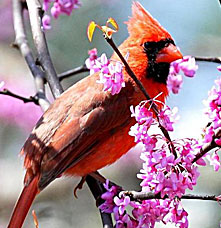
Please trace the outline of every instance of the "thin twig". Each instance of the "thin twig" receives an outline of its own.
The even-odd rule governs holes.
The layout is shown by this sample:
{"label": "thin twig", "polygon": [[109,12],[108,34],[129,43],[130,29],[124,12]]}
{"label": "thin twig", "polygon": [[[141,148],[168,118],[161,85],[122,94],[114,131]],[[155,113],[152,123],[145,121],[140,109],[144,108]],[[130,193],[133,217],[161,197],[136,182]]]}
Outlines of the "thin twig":
{"label": "thin twig", "polygon": [[195,60],[198,61],[203,61],[208,62],[219,63],[220,65],[221,61],[221,57],[195,57]]}
{"label": "thin twig", "polygon": [[215,139],[217,139],[221,138],[221,130],[218,130],[214,135],[212,141],[206,144],[201,148],[199,153],[197,154],[196,155],[192,162],[193,163],[195,162],[204,155],[211,150],[217,147],[220,147],[216,144]]}
{"label": "thin twig", "polygon": [[38,102],[43,111],[47,110],[50,104],[46,97],[45,92],[44,79],[45,81],[45,74],[35,63],[35,61],[31,50],[29,46],[25,31],[25,28],[23,18],[23,6],[22,1],[18,0],[13,0],[13,17],[14,23],[15,37],[15,41],[14,45],[19,48],[21,53],[25,60],[34,78],[37,92],[36,97],[38,98]]}
{"label": "thin twig", "polygon": [[[120,193],[120,195],[124,195],[129,196],[132,201],[143,200],[156,199],[164,199],[169,198],[165,196],[164,198],[161,197],[160,194],[155,194],[151,192],[144,192],[128,191],[124,191]],[[181,196],[181,199],[201,200],[214,201],[220,201],[220,196],[212,195],[204,195],[206,196],[201,195],[188,194]]]}
{"label": "thin twig", "polygon": [[27,0],[27,3],[29,14],[33,38],[38,54],[38,58],[39,62],[45,71],[46,73],[46,78],[52,91],[55,98],[59,97],[63,90],[58,78],[54,67],[50,56],[45,36],[42,25],[42,20],[41,22],[43,11],[40,2],[37,0]]}
{"label": "thin twig", "polygon": [[0,94],[10,96],[18,99],[24,102],[25,103],[31,103],[31,102],[37,105],[39,105],[39,102],[37,97],[35,96],[31,96],[28,98],[18,95],[12,92],[7,89],[2,90],[4,91],[0,91]]}
{"label": "thin twig", "polygon": [[74,75],[85,72],[89,72],[89,69],[85,66],[87,65],[83,65],[78,67],[77,67],[73,69],[67,71],[59,74],[58,75],[59,80],[62,81],[62,80]]}

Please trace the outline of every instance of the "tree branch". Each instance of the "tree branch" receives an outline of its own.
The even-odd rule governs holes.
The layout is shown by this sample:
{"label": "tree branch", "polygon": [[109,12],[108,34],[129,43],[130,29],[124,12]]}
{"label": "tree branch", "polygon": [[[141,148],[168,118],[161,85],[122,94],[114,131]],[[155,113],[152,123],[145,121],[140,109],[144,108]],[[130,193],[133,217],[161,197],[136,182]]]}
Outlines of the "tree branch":
{"label": "tree branch", "polygon": [[38,54],[39,62],[45,71],[47,80],[55,98],[59,97],[63,90],[58,78],[54,67],[50,56],[46,40],[45,35],[43,31],[42,22],[41,20],[43,12],[40,2],[37,0],[27,0],[27,3],[29,14],[33,38]]}
{"label": "tree branch", "polygon": [[[127,191],[122,191],[120,194],[120,196],[124,195],[129,196],[132,201],[146,200],[153,199],[165,199],[169,197],[167,197],[161,198],[160,194],[154,194],[151,192],[145,192]],[[213,195],[209,195],[201,196],[203,195],[186,194],[181,197],[181,199],[203,200],[210,201],[221,201],[220,196]]]}
{"label": "tree branch", "polygon": [[36,96],[38,100],[38,103],[44,112],[47,110],[50,104],[46,97],[44,84],[45,74],[35,63],[35,61],[31,50],[28,43],[25,31],[25,28],[23,18],[23,8],[22,1],[18,0],[13,0],[13,16],[14,24],[15,36],[15,41],[14,45],[19,48],[21,53],[25,60],[34,78],[36,88],[37,92]]}
{"label": "tree branch", "polygon": [[74,75],[85,72],[89,72],[89,69],[85,66],[87,65],[83,65],[78,67],[77,67],[73,69],[67,71],[59,74],[58,75],[59,80],[62,81],[62,80]]}
{"label": "tree branch", "polygon": [[195,57],[195,60],[198,61],[203,61],[217,63],[221,64],[221,57]]}
{"label": "tree branch", "polygon": [[216,144],[215,139],[217,139],[221,137],[221,129],[219,129],[214,135],[212,141],[206,144],[201,148],[199,153],[197,154],[196,155],[192,162],[193,163],[195,162],[204,155],[211,150],[217,147],[220,147]]}
{"label": "tree branch", "polygon": [[37,105],[39,105],[39,101],[37,97],[35,96],[30,96],[30,98],[27,98],[16,94],[12,92],[7,89],[2,90],[4,91],[0,91],[0,94],[10,96],[18,99],[23,101],[24,103],[28,103],[32,102]]}

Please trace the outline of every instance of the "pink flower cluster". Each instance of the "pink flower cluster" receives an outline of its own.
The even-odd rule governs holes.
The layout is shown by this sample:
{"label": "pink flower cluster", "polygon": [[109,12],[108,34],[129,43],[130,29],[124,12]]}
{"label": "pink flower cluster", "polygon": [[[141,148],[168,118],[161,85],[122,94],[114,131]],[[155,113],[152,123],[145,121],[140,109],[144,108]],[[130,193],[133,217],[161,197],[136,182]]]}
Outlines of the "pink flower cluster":
{"label": "pink flower cluster", "polygon": [[[44,0],[43,3],[43,7],[44,11],[49,11],[51,5],[52,5],[51,10],[51,15],[55,18],[57,19],[61,14],[65,14],[69,16],[71,15],[72,11],[78,8],[82,5],[81,4],[79,0]],[[50,21],[50,16],[46,15],[44,15],[42,19],[42,24],[44,29],[49,29],[51,28]]]}
{"label": "pink flower cluster", "polygon": [[[157,124],[157,122],[155,118],[153,118],[153,112],[146,108],[146,103],[147,105],[148,101],[142,101],[141,103],[134,108],[133,106],[130,107],[131,113],[131,117],[135,117],[135,118],[137,122],[134,126],[132,126],[128,134],[135,137],[135,141],[136,143],[140,143],[141,142],[146,148],[146,150],[150,150],[156,147],[157,138],[149,136],[148,131],[152,124]],[[177,107],[172,110],[167,106],[165,104],[164,106],[160,111],[158,115],[160,123],[165,129],[169,131],[173,131],[173,125],[176,121],[177,119],[176,115],[177,111]]]}
{"label": "pink flower cluster", "polygon": [[[109,213],[113,213],[116,223],[116,228],[151,228],[155,227],[156,222],[162,222],[165,224],[170,223],[174,223],[177,227],[184,228],[188,228],[188,222],[187,218],[188,214],[183,208],[179,199],[156,199],[144,200],[141,202],[131,201],[129,197],[121,193],[121,197],[117,196],[119,192],[116,186],[109,187],[109,183],[108,179],[105,185],[107,192],[102,195],[102,197],[105,201],[99,208],[104,212]],[[132,210],[131,214],[127,212],[127,208],[131,208]]]}
{"label": "pink flower cluster", "polygon": [[[141,158],[144,162],[143,167],[137,176],[142,180],[141,184],[142,192],[150,192],[161,197],[163,199],[157,199],[145,200],[141,202],[131,202],[129,196],[121,196],[121,198],[115,196],[111,203],[116,223],[116,227],[141,227],[154,227],[156,222],[173,223],[178,227],[183,228],[188,228],[188,214],[183,208],[180,201],[177,197],[181,198],[186,191],[188,189],[192,190],[200,174],[197,165],[207,165],[202,157],[194,165],[192,162],[199,147],[198,140],[190,139],[177,140],[173,142],[173,148],[161,134],[149,135],[148,131],[152,124],[158,124],[152,113],[147,107],[148,101],[144,101],[135,107],[131,107],[131,116],[135,118],[137,122],[134,126],[131,127],[129,134],[135,138],[135,142],[143,144],[143,150],[141,154]],[[174,115],[175,112],[171,111],[169,107],[166,106],[159,112],[158,116],[160,123],[168,130],[172,131],[175,120]],[[126,212],[126,207],[132,207],[132,213],[131,215]],[[108,200],[102,198],[106,200],[104,204],[108,204]]]}
{"label": "pink flower cluster", "polygon": [[[211,142],[214,138],[215,132],[216,132],[220,131],[221,127],[221,78],[220,78],[215,81],[216,86],[213,86],[211,90],[210,90],[208,94],[208,98],[204,103],[206,106],[206,112],[205,112],[209,119],[209,125],[205,130],[203,143],[207,143]],[[214,166],[215,171],[218,171],[221,165],[221,161],[218,154],[217,155],[217,151],[213,152],[215,153],[209,154],[207,155],[208,161],[209,159],[210,164]],[[215,138],[215,140],[214,140],[217,145],[221,147],[221,138]]]}
{"label": "pink flower cluster", "polygon": [[[187,188],[192,189],[195,184],[199,174],[197,167],[191,163],[195,156],[194,152],[198,145],[197,141],[188,139],[180,141],[173,142],[174,150],[171,154],[171,145],[169,145],[162,135],[148,135],[148,131],[152,123],[157,123],[152,114],[145,106],[146,102],[141,102],[134,110],[131,106],[132,117],[135,117],[137,123],[131,127],[129,134],[135,137],[135,142],[143,144],[144,151],[141,155],[141,159],[144,160],[143,167],[140,174],[137,177],[143,180],[141,184],[143,191],[151,191],[156,194],[160,193],[162,198],[166,195],[171,198],[176,196],[181,197]],[[167,105],[159,113],[158,115],[160,123],[168,130],[173,130],[174,114]],[[201,160],[201,166],[204,162]]]}
{"label": "pink flower cluster", "polygon": [[114,196],[116,196],[122,189],[116,186],[113,186],[109,187],[109,180],[106,180],[106,184],[105,182],[104,187],[107,191],[106,193],[102,194],[102,197],[101,198],[105,200],[105,204],[104,202],[99,208],[103,211],[107,213],[112,213],[114,209],[115,205],[114,201],[113,200]]}
{"label": "pink flower cluster", "polygon": [[133,215],[136,219],[138,221],[137,228],[143,228],[145,227],[150,228],[154,228],[156,223],[157,222],[161,222],[165,224],[172,223],[176,224],[177,227],[183,228],[187,228],[188,226],[188,220],[187,218],[188,214],[183,208],[180,201],[177,199],[173,200],[169,199],[162,200],[158,199],[153,199],[151,200],[145,200],[141,202],[143,203],[133,203],[134,208],[132,212]]}
{"label": "pink flower cluster", "polygon": [[[176,196],[181,197],[185,193],[186,189],[192,190],[194,185],[196,185],[196,181],[199,176],[199,172],[197,166],[191,163],[195,156],[194,152],[195,148],[198,144],[194,141],[187,139],[180,141],[174,142],[175,152],[176,150],[176,155],[172,154],[170,150],[169,145],[162,139],[152,136],[156,139],[159,146],[156,145],[152,150],[146,151],[144,150],[141,154],[141,158],[144,162],[143,167],[138,175],[137,174],[138,178],[142,179],[141,185],[142,187],[142,191],[148,192],[150,191],[156,194],[160,194],[162,198],[166,196],[172,199]],[[205,161],[200,160],[201,164],[205,165]]]}
{"label": "pink flower cluster", "polygon": [[175,61],[171,63],[170,67],[170,71],[168,76],[167,85],[168,89],[174,93],[175,94],[177,94],[179,91],[181,87],[183,82],[183,78],[179,71],[182,71],[186,77],[192,77],[195,75],[196,71],[198,68],[197,64],[196,66],[195,58],[190,56],[184,56],[183,59],[180,59]]}
{"label": "pink flower cluster", "polygon": [[96,61],[98,57],[97,54],[97,49],[95,48],[93,49],[92,49],[88,51],[89,56],[88,60],[87,58],[85,62],[86,67],[90,70],[90,75],[94,74],[94,73],[99,71],[99,69],[94,66],[96,66],[95,59]]}
{"label": "pink flower cluster", "polygon": [[99,83],[104,84],[104,91],[110,91],[112,95],[118,94],[123,86],[125,88],[125,84],[123,76],[123,67],[122,63],[118,61],[114,63],[107,59],[107,58],[106,54],[102,54],[98,59],[97,56],[97,49],[93,49],[89,51],[89,57],[90,58],[86,59],[85,63],[87,67],[90,71],[90,74],[93,74],[97,72],[101,72],[99,74],[100,79],[96,82]]}

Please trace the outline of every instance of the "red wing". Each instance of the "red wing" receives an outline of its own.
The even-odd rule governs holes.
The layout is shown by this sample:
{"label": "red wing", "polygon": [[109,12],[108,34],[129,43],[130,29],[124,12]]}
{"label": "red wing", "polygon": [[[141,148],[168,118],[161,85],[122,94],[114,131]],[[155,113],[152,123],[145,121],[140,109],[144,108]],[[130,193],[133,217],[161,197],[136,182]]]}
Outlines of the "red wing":
{"label": "red wing", "polygon": [[25,144],[23,150],[26,155],[25,161],[25,165],[31,175],[26,178],[26,181],[30,181],[30,177],[37,171],[32,169],[34,167],[41,170],[41,176],[39,184],[39,188],[41,189],[45,187],[53,180],[61,174],[68,168],[72,166],[88,155],[94,147],[110,134],[109,131],[127,123],[130,117],[129,108],[128,95],[123,90],[119,95],[111,96],[109,93],[103,92],[103,86],[96,83],[97,77],[94,75],[86,78],[76,84],[59,97],[48,111],[43,116],[38,124]]}

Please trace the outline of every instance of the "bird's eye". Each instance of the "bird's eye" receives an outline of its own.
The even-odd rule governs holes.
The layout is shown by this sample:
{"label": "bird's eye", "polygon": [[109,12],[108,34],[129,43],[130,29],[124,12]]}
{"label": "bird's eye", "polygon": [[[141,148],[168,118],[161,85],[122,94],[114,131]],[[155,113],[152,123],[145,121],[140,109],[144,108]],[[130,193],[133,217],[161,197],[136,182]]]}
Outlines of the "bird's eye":
{"label": "bird's eye", "polygon": [[157,47],[157,42],[145,42],[144,45],[144,50],[148,52],[156,52],[158,48]]}
{"label": "bird's eye", "polygon": [[174,44],[175,45],[174,41],[173,40],[168,38],[168,39],[163,40],[156,42],[145,42],[144,45],[144,51],[150,54],[152,54],[156,53],[162,49],[169,46],[170,44]]}

